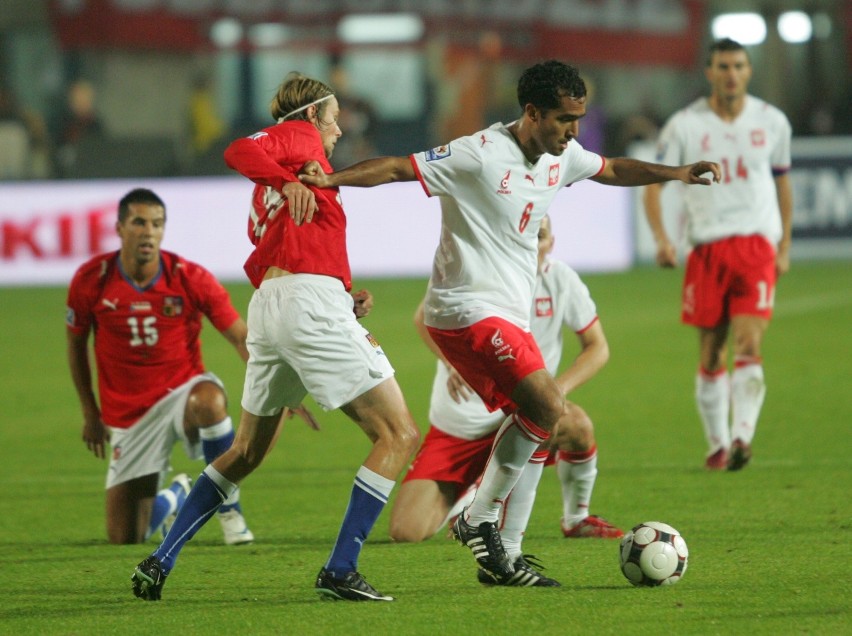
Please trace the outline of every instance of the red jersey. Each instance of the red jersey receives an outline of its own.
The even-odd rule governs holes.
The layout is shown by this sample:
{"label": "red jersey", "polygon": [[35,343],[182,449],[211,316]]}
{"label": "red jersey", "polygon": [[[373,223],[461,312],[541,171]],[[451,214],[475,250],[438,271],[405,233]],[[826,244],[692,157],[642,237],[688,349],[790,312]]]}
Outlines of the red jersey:
{"label": "red jersey", "polygon": [[227,292],[209,271],[170,252],[161,251],[160,272],[146,288],[140,288],[122,273],[117,252],[99,255],[82,265],[74,275],[68,291],[66,324],[71,333],[82,335],[93,329],[102,421],[112,427],[129,428],[152,406],[170,391],[196,375],[204,372],[199,339],[203,313],[219,331],[229,328],[240,316],[231,303]]}
{"label": "red jersey", "polygon": [[223,155],[227,165],[255,182],[248,232],[255,249],[245,264],[245,270],[254,287],[258,287],[269,266],[275,266],[293,273],[307,273],[331,276],[342,281],[347,291],[351,289],[351,275],[346,245],[346,219],[338,188],[319,189],[308,185],[315,194],[318,208],[311,222],[297,226],[290,217],[282,189],[287,182],[298,182],[297,174],[307,161],[317,160],[327,174],[333,172],[324,152],[319,131],[309,122],[298,120],[283,122],[231,143]]}

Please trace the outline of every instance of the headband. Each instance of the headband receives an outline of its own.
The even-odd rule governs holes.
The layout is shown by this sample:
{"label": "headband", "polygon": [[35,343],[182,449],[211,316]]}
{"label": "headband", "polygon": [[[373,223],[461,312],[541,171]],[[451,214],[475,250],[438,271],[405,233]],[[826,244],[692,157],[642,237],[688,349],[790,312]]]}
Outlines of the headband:
{"label": "headband", "polygon": [[279,124],[284,121],[290,117],[300,112],[305,110],[311,106],[318,104],[327,100],[335,95],[331,93],[294,110],[287,114],[281,117],[277,120]]}

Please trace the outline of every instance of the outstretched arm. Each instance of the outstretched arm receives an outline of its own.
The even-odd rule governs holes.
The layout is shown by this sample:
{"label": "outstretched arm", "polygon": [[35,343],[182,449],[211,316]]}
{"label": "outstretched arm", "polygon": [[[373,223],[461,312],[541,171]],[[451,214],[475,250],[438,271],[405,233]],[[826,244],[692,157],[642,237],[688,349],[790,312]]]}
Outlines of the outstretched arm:
{"label": "outstretched arm", "polygon": [[718,183],[721,177],[720,169],[718,164],[706,161],[700,161],[693,164],[681,166],[670,166],[651,163],[635,159],[621,157],[619,158],[607,158],[604,168],[601,173],[590,179],[606,185],[629,186],[638,186],[677,180],[690,184],[711,185],[711,178],[701,177],[708,172],[712,173],[712,180]]}
{"label": "outstretched arm", "polygon": [[417,179],[410,157],[380,157],[363,161],[341,170],[329,174],[325,174],[318,162],[313,161],[306,164],[298,178],[304,183],[322,188],[342,186],[370,187],[387,183],[403,181],[413,181]]}

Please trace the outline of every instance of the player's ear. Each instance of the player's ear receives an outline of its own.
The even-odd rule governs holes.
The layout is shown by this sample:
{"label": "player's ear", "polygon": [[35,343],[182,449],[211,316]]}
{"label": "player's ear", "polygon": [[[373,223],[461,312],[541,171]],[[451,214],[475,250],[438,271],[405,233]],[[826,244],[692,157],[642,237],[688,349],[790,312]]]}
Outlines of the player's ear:
{"label": "player's ear", "polygon": [[540,115],[540,113],[536,106],[530,103],[527,103],[524,108],[524,112],[529,119],[533,122],[536,122]]}

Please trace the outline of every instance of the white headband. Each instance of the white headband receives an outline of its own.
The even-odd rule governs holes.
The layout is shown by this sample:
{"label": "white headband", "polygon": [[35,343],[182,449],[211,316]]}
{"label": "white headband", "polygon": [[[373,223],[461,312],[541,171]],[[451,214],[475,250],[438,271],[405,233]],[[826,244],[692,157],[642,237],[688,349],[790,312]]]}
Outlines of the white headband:
{"label": "white headband", "polygon": [[334,94],[329,94],[327,95],[296,109],[285,115],[276,120],[280,123],[294,115],[309,108],[310,106],[315,105],[334,97]]}

